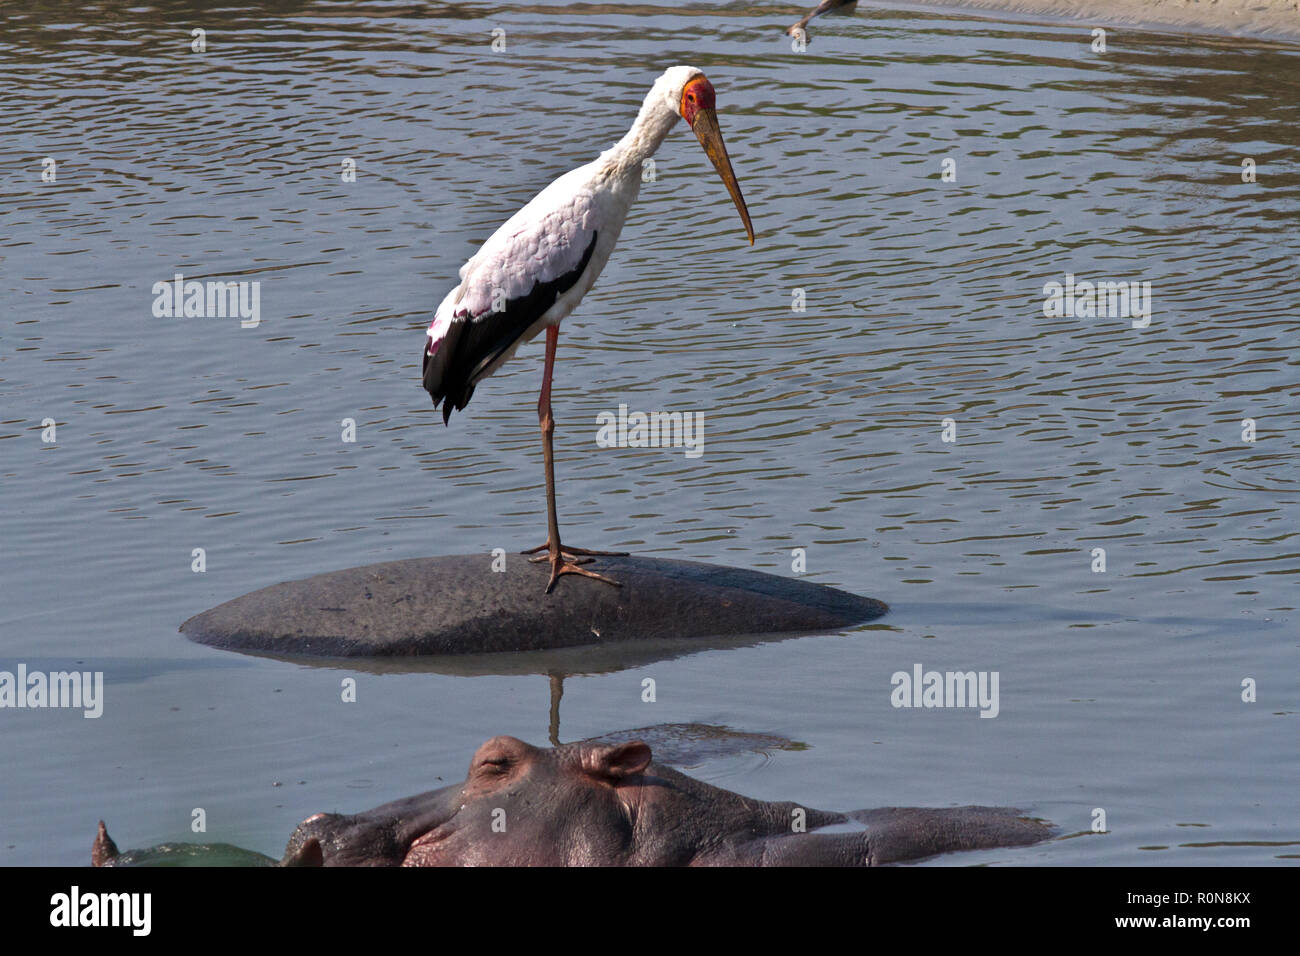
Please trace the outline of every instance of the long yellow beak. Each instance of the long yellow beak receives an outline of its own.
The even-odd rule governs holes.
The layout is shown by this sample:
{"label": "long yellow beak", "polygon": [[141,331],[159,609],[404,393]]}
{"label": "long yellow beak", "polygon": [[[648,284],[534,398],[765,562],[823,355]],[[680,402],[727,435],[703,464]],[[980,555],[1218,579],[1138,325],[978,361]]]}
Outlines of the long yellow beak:
{"label": "long yellow beak", "polygon": [[692,125],[692,129],[727,188],[740,214],[751,245],[755,242],[755,235],[747,208],[728,155],[718,123],[715,108],[701,108],[697,113]]}

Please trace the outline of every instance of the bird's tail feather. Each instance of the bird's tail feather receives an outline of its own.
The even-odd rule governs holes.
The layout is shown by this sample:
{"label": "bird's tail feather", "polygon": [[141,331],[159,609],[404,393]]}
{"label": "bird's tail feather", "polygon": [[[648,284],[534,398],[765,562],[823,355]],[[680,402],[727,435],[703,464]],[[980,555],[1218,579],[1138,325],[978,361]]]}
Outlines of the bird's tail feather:
{"label": "bird's tail feather", "polygon": [[453,410],[463,410],[468,403],[474,391],[474,385],[466,381],[458,380],[455,375],[448,374],[448,358],[454,351],[454,343],[444,340],[435,354],[430,355],[428,345],[425,345],[423,353],[423,386],[430,393],[435,410],[441,403],[444,423],[448,425],[450,416]]}

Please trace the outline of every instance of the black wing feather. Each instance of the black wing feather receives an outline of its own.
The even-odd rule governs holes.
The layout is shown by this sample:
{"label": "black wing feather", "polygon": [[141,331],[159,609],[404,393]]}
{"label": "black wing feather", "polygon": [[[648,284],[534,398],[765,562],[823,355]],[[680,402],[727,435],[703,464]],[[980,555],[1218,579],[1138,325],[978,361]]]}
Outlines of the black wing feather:
{"label": "black wing feather", "polygon": [[473,321],[467,316],[456,316],[440,346],[448,354],[446,363],[431,363],[426,343],[423,355],[423,386],[430,393],[435,409],[442,402],[444,423],[448,423],[452,410],[463,410],[472,397],[475,386],[487,368],[518,341],[582,276],[594,251],[598,233],[594,231],[579,263],[573,269],[548,282],[537,281],[528,294],[507,301],[503,310],[493,316],[491,321]]}

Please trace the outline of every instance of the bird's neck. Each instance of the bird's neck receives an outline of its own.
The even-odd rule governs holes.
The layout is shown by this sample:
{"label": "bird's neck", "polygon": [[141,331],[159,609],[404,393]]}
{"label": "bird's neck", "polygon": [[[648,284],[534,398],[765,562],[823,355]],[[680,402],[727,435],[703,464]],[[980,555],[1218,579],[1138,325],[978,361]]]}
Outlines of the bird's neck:
{"label": "bird's neck", "polygon": [[615,173],[640,175],[642,164],[654,154],[680,117],[665,101],[657,89],[652,89],[646,98],[633,124],[624,137],[601,157],[604,165]]}

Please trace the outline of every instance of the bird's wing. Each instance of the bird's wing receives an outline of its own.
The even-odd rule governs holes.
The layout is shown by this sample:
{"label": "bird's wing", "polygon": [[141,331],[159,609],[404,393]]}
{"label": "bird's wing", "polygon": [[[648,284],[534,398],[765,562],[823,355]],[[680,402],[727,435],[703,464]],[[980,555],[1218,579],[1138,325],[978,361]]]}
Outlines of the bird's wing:
{"label": "bird's wing", "polygon": [[595,202],[583,168],[560,177],[501,226],[460,269],[461,282],[440,304],[430,327],[424,357],[424,384],[436,405],[445,400],[444,421],[454,409],[464,409],[478,380],[493,371],[501,358],[513,350],[559,298],[580,280],[594,251],[597,236]]}

